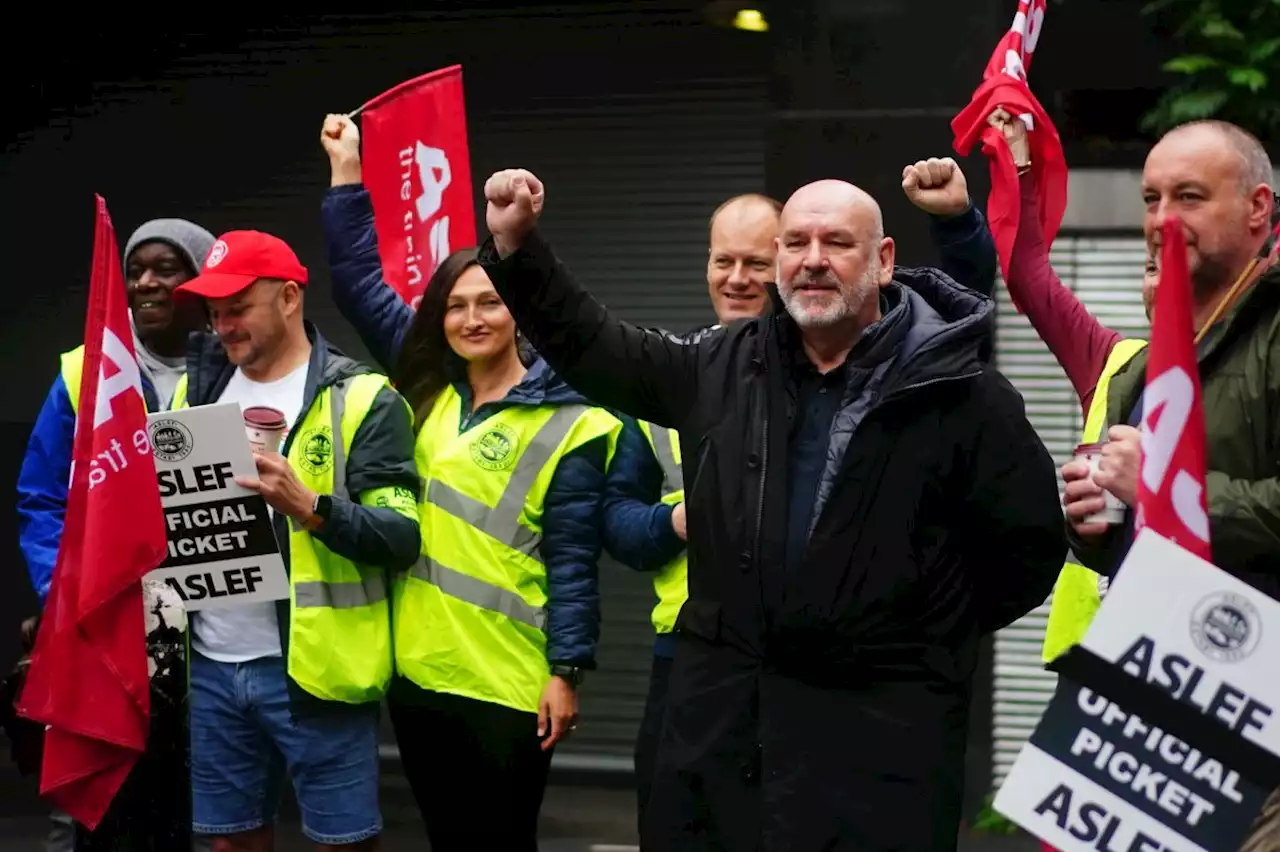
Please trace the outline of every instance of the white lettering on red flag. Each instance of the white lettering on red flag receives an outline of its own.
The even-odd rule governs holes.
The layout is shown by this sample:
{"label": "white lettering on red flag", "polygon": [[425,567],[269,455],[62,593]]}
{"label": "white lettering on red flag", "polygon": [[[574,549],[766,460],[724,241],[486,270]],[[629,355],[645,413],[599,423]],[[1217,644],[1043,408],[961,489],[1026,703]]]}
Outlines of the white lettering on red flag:
{"label": "white lettering on red flag", "polygon": [[1164,222],[1160,280],[1154,309],[1141,423],[1143,459],[1138,488],[1138,507],[1135,519],[1135,531],[1146,527],[1210,562],[1209,524],[1205,491],[1206,460],[1204,415],[1194,339],[1191,288],[1182,222],[1174,216]]}
{"label": "white lettering on red flag", "polygon": [[455,250],[476,245],[476,232],[461,66],[452,66],[403,83],[372,100],[362,111],[363,179],[371,197],[384,278],[415,310],[432,272]]}
{"label": "white lettering on red flag", "polygon": [[132,345],[125,284],[114,231],[104,201],[99,197],[71,480],[58,559],[18,712],[46,725],[40,791],[89,829],[96,827],[146,745],[150,713],[150,687],[141,578],[165,558],[166,535],[139,374]]}

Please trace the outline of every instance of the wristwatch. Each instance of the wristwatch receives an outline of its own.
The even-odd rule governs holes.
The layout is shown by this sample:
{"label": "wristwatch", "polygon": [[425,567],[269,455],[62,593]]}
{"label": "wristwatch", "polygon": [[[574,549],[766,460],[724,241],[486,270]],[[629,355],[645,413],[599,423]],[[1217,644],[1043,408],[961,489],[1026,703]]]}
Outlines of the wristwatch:
{"label": "wristwatch", "polygon": [[552,676],[560,678],[564,680],[572,687],[576,689],[581,684],[584,674],[584,670],[578,666],[557,663],[551,665],[550,672]]}
{"label": "wristwatch", "polygon": [[308,532],[314,532],[322,528],[329,516],[331,505],[331,499],[330,495],[317,494],[313,501],[310,516],[299,522]]}

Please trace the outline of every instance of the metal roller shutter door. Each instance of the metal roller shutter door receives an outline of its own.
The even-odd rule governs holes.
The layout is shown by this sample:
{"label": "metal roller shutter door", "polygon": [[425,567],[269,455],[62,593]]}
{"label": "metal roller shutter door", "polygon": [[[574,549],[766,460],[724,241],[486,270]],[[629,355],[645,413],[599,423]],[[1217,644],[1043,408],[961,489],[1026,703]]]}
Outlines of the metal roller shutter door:
{"label": "metal roller shutter door", "polygon": [[[92,107],[31,135],[4,184],[15,197],[42,197],[40,177],[66,167],[100,170],[108,151],[113,166],[95,186],[107,197],[122,233],[151,215],[192,217],[215,232],[250,226],[285,237],[311,269],[315,283],[306,311],[332,340],[356,357],[366,352],[330,300],[318,206],[327,184],[327,165],[315,139],[324,112],[349,109],[389,85],[450,61],[462,61],[466,73],[473,184],[478,202],[483,181],[495,168],[527,165],[548,182],[544,229],[559,253],[598,297],[629,321],[681,331],[714,321],[705,286],[708,216],[727,196],[764,189],[770,53],[754,35],[705,26],[698,3],[588,3],[332,17],[281,15],[235,38],[220,36],[168,63],[159,78],[102,84]],[[648,579],[605,560],[600,567],[604,615],[600,668],[583,686],[582,722],[575,738],[557,753],[557,763],[627,770],[647,686],[652,638],[647,616],[653,600]],[[82,304],[83,276],[79,266],[56,277],[73,283],[46,312],[53,313]],[[74,339],[69,331],[65,341],[41,342],[35,356],[47,364]],[[207,127],[209,132],[184,136],[180,145],[154,140],[183,127]],[[124,176],[154,173],[183,176],[136,187]],[[33,410],[48,383],[42,378],[27,391]],[[46,233],[23,234],[23,243],[50,246]],[[385,729],[384,755],[395,757],[394,738]],[[508,77],[510,67],[525,69],[517,86]],[[137,143],[139,126],[160,128]],[[235,122],[208,121],[233,109]]]}
{"label": "metal roller shutter door", "polygon": [[[530,109],[478,114],[472,121],[476,160],[527,166],[547,183],[547,206],[541,227],[559,254],[587,287],[620,316],[638,324],[680,331],[714,322],[705,283],[709,215],[720,202],[734,194],[762,190],[765,176],[764,127],[769,102],[764,78],[692,80],[676,90],[639,95],[549,99]],[[604,558],[601,565],[603,624],[598,670],[588,677],[583,689],[579,730],[556,754],[557,767],[630,772],[632,751],[647,689],[653,634],[648,618],[654,599],[650,579]]]}
{"label": "metal roller shutter door", "polygon": [[[1002,285],[997,289],[997,365],[1025,397],[1028,416],[1057,465],[1068,461],[1084,425],[1078,400],[1062,369],[1026,319],[1015,311]],[[1065,285],[1071,288],[1102,323],[1128,337],[1147,337],[1149,327],[1141,300],[1140,284],[1146,251],[1140,235],[1104,236],[1060,235],[1051,251],[1051,263]],[[1056,675],[1043,669],[1040,656],[1049,607],[1047,603],[996,634],[993,721],[993,790],[998,788],[1039,720],[1056,684]]]}

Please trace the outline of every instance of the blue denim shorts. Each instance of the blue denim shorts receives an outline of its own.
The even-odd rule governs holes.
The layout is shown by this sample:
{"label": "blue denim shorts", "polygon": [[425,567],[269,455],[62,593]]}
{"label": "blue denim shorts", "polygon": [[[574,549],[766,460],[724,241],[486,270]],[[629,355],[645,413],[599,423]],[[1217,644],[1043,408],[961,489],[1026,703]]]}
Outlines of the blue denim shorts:
{"label": "blue denim shorts", "polygon": [[284,660],[277,656],[238,664],[217,662],[191,652],[190,693],[191,761],[194,833],[205,835],[227,835],[258,829],[274,819],[283,767],[292,780],[302,819],[303,833],[313,842],[326,845],[354,844],[378,835],[383,827],[378,802],[378,704],[292,715]]}

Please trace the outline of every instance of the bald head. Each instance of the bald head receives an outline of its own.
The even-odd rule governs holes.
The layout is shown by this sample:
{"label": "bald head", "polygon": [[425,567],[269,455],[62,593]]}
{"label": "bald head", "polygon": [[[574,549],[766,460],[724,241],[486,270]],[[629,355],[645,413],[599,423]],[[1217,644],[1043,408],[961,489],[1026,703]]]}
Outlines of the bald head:
{"label": "bald head", "polygon": [[872,196],[852,184],[837,180],[821,180],[801,187],[786,201],[780,219],[777,284],[789,312],[801,326],[832,326],[850,322],[861,328],[878,317],[879,301],[875,293],[893,279],[894,241],[885,237],[881,208]]}
{"label": "bald head", "polygon": [[1272,185],[1274,176],[1273,167],[1269,157],[1259,140],[1252,134],[1232,123],[1219,120],[1201,120],[1186,123],[1168,131],[1157,145],[1186,143],[1219,147],[1224,152],[1230,152],[1236,158],[1242,192],[1248,192],[1261,184]]}
{"label": "bald head", "polygon": [[709,228],[713,235],[719,222],[723,227],[733,230],[745,227],[753,227],[760,223],[771,223],[775,225],[782,208],[782,203],[773,198],[762,194],[750,193],[732,197],[723,202],[713,212],[709,222]]}
{"label": "bald head", "polygon": [[869,235],[878,239],[884,236],[883,218],[879,204],[871,195],[853,184],[841,180],[827,179],[807,184],[794,192],[783,207],[781,218],[783,228],[788,218],[804,217],[818,211],[840,214],[841,210],[851,224],[871,227]]}

